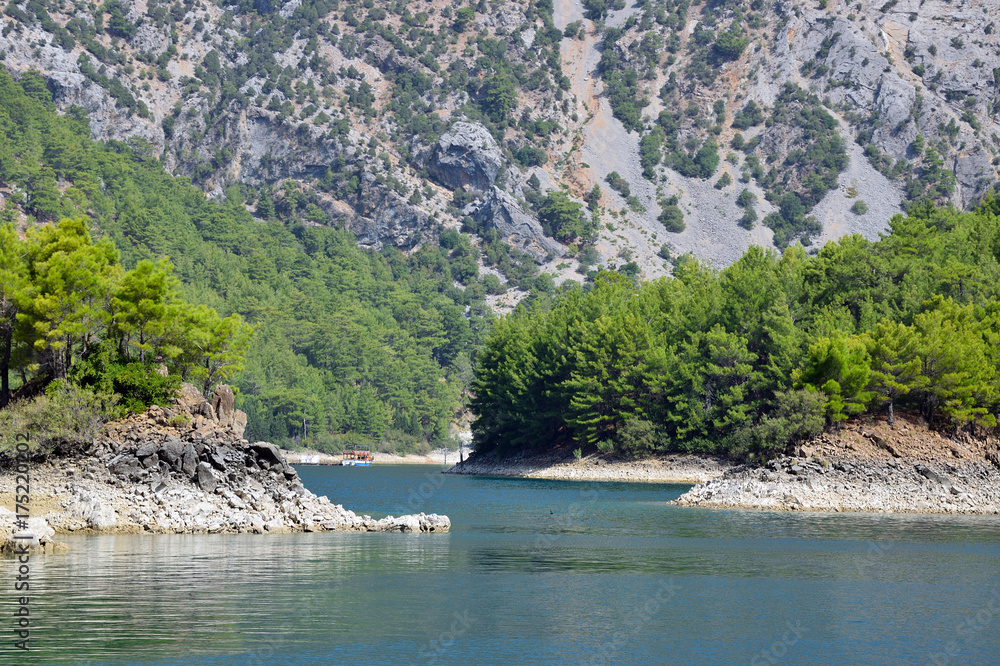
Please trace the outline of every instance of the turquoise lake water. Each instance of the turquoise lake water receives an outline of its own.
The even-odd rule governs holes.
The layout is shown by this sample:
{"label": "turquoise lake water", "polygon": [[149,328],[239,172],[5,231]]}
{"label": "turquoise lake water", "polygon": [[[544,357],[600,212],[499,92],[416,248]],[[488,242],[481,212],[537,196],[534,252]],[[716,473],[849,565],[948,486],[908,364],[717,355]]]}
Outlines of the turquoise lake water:
{"label": "turquoise lake water", "polygon": [[[679,485],[569,482],[441,475],[437,467],[381,465],[369,468],[299,467],[305,486],[358,512],[378,517],[422,510],[450,515],[451,534],[332,534],[68,537],[71,554],[32,559],[33,653],[16,654],[10,629],[0,644],[0,663],[287,664],[584,664],[765,663],[1000,664],[1000,518],[714,511],[667,505],[688,487]],[[13,563],[0,560],[5,619],[14,609]]]}

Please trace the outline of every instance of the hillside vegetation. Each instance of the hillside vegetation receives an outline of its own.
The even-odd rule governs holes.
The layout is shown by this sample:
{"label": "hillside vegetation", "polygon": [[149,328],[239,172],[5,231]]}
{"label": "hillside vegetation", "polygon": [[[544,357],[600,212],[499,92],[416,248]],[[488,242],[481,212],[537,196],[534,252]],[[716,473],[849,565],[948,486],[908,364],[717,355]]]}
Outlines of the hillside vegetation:
{"label": "hillside vegetation", "polygon": [[[301,216],[310,200],[291,184],[269,218],[254,217],[246,210],[238,187],[222,202],[210,201],[186,179],[168,176],[143,141],[95,143],[89,138],[85,118],[77,114],[57,116],[41,79],[27,74],[19,84],[0,71],[0,181],[5,202],[3,212],[2,321],[15,391],[29,394],[55,379],[73,376],[73,367],[113,362],[142,381],[162,362],[179,377],[198,378],[204,388],[228,375],[239,393],[238,405],[249,414],[247,437],[289,443],[307,438],[312,445],[332,448],[346,435],[377,440],[389,434],[395,444],[404,448],[442,439],[462,409],[463,394],[471,377],[471,356],[491,317],[482,302],[485,288],[473,279],[465,289],[454,282],[468,251],[468,241],[456,233],[449,250],[432,245],[408,256],[391,247],[380,253],[359,249],[351,233],[307,223]],[[203,344],[192,327],[203,326],[222,334],[228,325],[245,355],[240,373],[212,374],[189,346]],[[27,225],[28,251],[15,249],[13,225]],[[241,318],[256,327],[252,341],[242,329]],[[129,393],[121,383],[100,388]],[[102,339],[112,344],[106,359]]]}
{"label": "hillside vegetation", "polygon": [[[813,267],[823,242],[849,232],[860,234],[835,245],[874,243],[894,212],[928,215],[927,203],[971,211],[990,194],[1000,162],[1000,38],[997,0],[973,4],[824,1],[808,5],[762,0],[671,0],[559,2],[548,0],[463,3],[372,0],[242,0],[232,5],[195,0],[87,4],[66,0],[32,0],[5,5],[0,16],[0,60],[3,64],[0,181],[5,220],[19,229],[86,216],[94,243],[113,242],[125,271],[168,257],[185,302],[213,308],[222,320],[236,313],[256,328],[242,371],[231,378],[250,417],[249,437],[335,448],[346,438],[400,442],[404,448],[440,440],[465,411],[476,353],[494,312],[533,302],[542,320],[565,283],[592,284],[602,270],[621,273],[629,283],[606,279],[593,293],[643,294],[662,287],[637,283],[673,272],[682,285],[692,271],[719,285],[748,246],[787,249]],[[754,368],[749,415],[673,437],[676,442],[738,437],[778,414],[778,396],[827,386],[829,379],[775,379],[795,363],[772,364],[772,355],[747,336],[745,362]],[[784,287],[795,330],[788,357],[801,360],[823,335],[790,304],[802,295]],[[478,143],[461,158],[490,168],[441,169],[442,141],[458,128]],[[683,338],[721,326],[729,335],[750,336],[731,320],[673,328],[664,348],[709,344]],[[557,422],[549,429],[559,441],[603,441],[605,425],[572,435]],[[925,312],[914,306],[875,317],[914,327]],[[17,390],[49,375],[43,363],[12,379]],[[852,335],[875,330],[854,303]],[[912,276],[893,267],[883,288],[894,289]],[[931,288],[911,298],[952,297]],[[891,296],[872,293],[873,308]]]}

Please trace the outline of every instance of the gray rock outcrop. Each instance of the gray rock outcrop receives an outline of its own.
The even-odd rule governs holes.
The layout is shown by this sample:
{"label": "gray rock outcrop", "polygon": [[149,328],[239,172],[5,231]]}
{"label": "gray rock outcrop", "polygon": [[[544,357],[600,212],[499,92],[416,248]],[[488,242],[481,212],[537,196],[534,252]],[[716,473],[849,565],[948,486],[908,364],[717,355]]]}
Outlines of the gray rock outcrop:
{"label": "gray rock outcrop", "polygon": [[488,192],[493,185],[502,165],[502,157],[499,147],[487,129],[479,123],[457,122],[440,139],[432,155],[429,167],[429,174],[439,183],[452,189],[464,188],[471,191]]}
{"label": "gray rock outcrop", "polygon": [[154,406],[145,412],[107,425],[105,436],[94,441],[88,450],[36,463],[32,473],[33,491],[62,505],[61,509],[33,519],[27,532],[14,539],[15,515],[0,507],[0,538],[7,534],[7,551],[17,543],[30,541],[32,549],[52,553],[51,534],[73,531],[183,533],[325,531],[448,532],[451,523],[446,516],[424,514],[378,519],[360,516],[308,491],[276,445],[266,442],[249,442],[241,437],[247,416],[235,407],[231,388],[220,385],[208,402],[194,386],[184,384],[170,408]]}
{"label": "gray rock outcrop", "polygon": [[496,228],[509,244],[529,254],[537,261],[545,261],[550,255],[561,256],[565,250],[558,242],[546,236],[537,220],[526,213],[520,203],[511,195],[498,188],[494,187],[488,196],[479,202],[470,205],[463,211],[482,225]]}
{"label": "gray rock outcrop", "polygon": [[366,171],[360,180],[361,195],[354,215],[347,216],[344,220],[344,227],[355,235],[360,245],[377,250],[388,244],[406,250],[415,248],[432,236],[435,225],[425,211],[410,204],[397,193],[380,185],[371,171]]}
{"label": "gray rock outcrop", "polygon": [[[50,553],[65,550],[65,546],[53,540],[55,530],[42,518],[29,518],[24,528],[10,533],[4,542],[0,544],[0,554],[13,555],[23,553],[23,549],[27,548],[30,552]],[[5,507],[0,507],[0,526],[7,524],[16,525],[16,514]],[[6,532],[10,532],[9,528]]]}
{"label": "gray rock outcrop", "polygon": [[883,124],[876,128],[873,133],[873,140],[889,154],[897,158],[904,158],[907,154],[908,146],[912,143],[918,132],[916,126],[909,122],[916,97],[916,90],[893,73],[885,73],[881,77],[874,96],[874,107]]}
{"label": "gray rock outcrop", "polygon": [[211,402],[212,408],[221,427],[232,427],[235,415],[235,396],[230,386],[226,385],[218,385],[215,389]]}

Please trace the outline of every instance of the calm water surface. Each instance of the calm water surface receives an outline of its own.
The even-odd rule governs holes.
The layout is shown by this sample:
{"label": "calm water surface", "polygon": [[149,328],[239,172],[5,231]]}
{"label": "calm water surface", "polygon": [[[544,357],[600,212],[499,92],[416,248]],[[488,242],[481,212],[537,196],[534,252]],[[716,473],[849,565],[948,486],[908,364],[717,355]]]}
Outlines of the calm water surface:
{"label": "calm water surface", "polygon": [[[0,644],[0,663],[305,664],[347,663],[486,664],[557,663],[881,663],[1000,664],[1000,519],[712,511],[668,506],[687,486],[644,484],[604,484],[439,475],[437,467],[384,465],[368,468],[300,467],[308,488],[373,517],[424,510],[449,514],[454,527],[450,535],[342,534],[70,537],[71,554],[31,560],[34,647],[29,660],[14,652],[9,629]],[[14,609],[12,562],[0,561],[5,619]]]}

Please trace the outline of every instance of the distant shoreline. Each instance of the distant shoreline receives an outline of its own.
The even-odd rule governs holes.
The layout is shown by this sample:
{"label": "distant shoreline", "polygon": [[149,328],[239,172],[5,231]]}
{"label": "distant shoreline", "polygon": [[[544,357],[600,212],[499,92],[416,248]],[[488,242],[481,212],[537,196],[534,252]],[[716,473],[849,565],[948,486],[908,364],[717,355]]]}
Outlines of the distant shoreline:
{"label": "distant shoreline", "polygon": [[499,460],[491,457],[473,458],[444,472],[448,473],[564,480],[695,484],[672,503],[679,506],[780,511],[965,514],[1000,515],[1000,442],[994,437],[978,439],[963,434],[952,439],[902,415],[893,426],[878,418],[855,422],[836,433],[825,433],[796,448],[795,455],[781,456],[763,465],[735,463],[724,458],[687,454],[669,454],[633,461],[595,454],[577,460],[567,451],[554,451]]}
{"label": "distant shoreline", "polygon": [[445,471],[449,474],[461,474],[561,480],[695,484],[721,477],[731,466],[727,461],[710,456],[689,454],[670,454],[638,460],[621,460],[597,454],[583,457],[578,460],[570,454],[555,452],[547,452],[541,454],[520,456],[508,459],[478,458],[474,457]]}
{"label": "distant shoreline", "polygon": [[[374,464],[411,464],[444,466],[459,463],[460,450],[452,450],[438,449],[425,454],[412,454],[400,455],[378,452],[374,453]],[[289,464],[293,465],[313,466],[340,465],[343,456],[336,454],[331,454],[313,450],[292,450],[282,449],[282,453]],[[472,453],[472,449],[464,446],[461,454],[466,460]]]}

